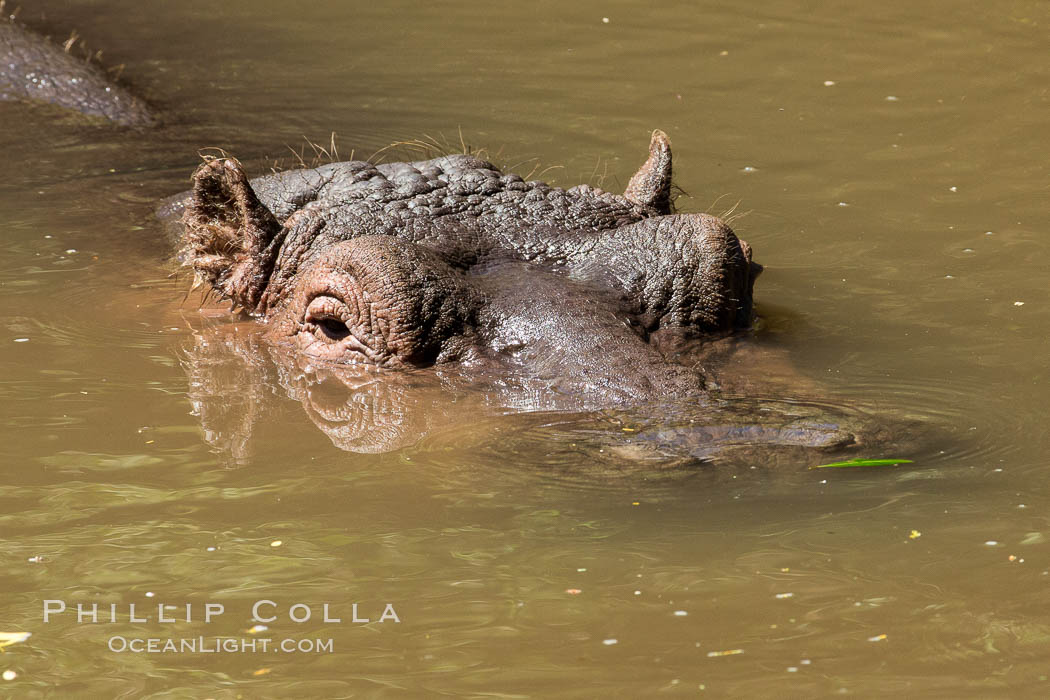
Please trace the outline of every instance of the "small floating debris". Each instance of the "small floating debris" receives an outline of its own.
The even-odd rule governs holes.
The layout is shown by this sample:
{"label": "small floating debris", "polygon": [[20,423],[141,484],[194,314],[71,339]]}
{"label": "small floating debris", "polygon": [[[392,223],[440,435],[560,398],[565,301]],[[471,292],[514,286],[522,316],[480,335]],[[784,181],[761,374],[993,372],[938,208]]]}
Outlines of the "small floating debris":
{"label": "small floating debris", "polygon": [[265,625],[257,624],[246,630],[247,634],[257,634],[268,630],[269,628]]}
{"label": "small floating debris", "polygon": [[12,670],[5,670],[2,675],[3,680],[7,681],[11,681],[17,679],[17,673]]}
{"label": "small floating debris", "polygon": [[270,668],[261,668],[252,672],[252,676],[257,677],[265,675],[270,673],[272,669]]}
{"label": "small floating debris", "polygon": [[823,86],[830,87],[836,85],[836,82],[832,80],[825,80],[823,84],[825,85]]}
{"label": "small floating debris", "polygon": [[270,543],[270,547],[275,548],[280,547],[283,543],[281,540],[275,540]]}
{"label": "small floating debris", "polygon": [[28,632],[16,632],[10,633],[4,632],[0,632],[0,650],[17,643],[25,642],[32,634]]}
{"label": "small floating debris", "polygon": [[677,610],[673,612],[674,616],[683,617],[688,615],[688,612],[684,610]]}
{"label": "small floating debris", "polygon": [[948,190],[954,193],[958,191],[957,187],[955,186],[950,186]]}
{"label": "small floating debris", "polygon": [[898,97],[894,95],[890,95],[886,96],[885,100],[889,102],[895,102],[900,101]]}
{"label": "small floating debris", "polygon": [[570,588],[565,590],[566,593],[572,595],[578,595],[582,593],[582,590],[577,588]]}
{"label": "small floating debris", "polygon": [[922,534],[920,531],[912,529],[909,534],[909,539],[918,539]]}
{"label": "small floating debris", "polygon": [[608,24],[610,21],[611,20],[607,17],[603,17],[602,20],[603,23]]}
{"label": "small floating debris", "polygon": [[737,655],[745,653],[743,649],[729,649],[731,650],[716,651],[712,651],[707,653],[707,657],[711,658],[718,657]]}
{"label": "small floating debris", "polygon": [[889,636],[886,634],[881,634],[869,637],[867,641],[872,642],[878,642],[886,640]]}
{"label": "small floating debris", "polygon": [[602,643],[604,644],[602,645],[610,646],[615,645],[618,643],[618,639],[612,638],[608,638],[610,639],[604,639]]}
{"label": "small floating debris", "polygon": [[1001,543],[995,540],[989,540],[983,543],[985,544],[983,545],[992,547],[997,546]]}
{"label": "small floating debris", "polygon": [[791,598],[795,595],[791,592],[784,592],[786,593],[781,593],[775,594],[775,598],[778,599],[786,599]]}
{"label": "small floating debris", "polygon": [[15,337],[14,342],[18,343],[22,343],[29,342],[30,339],[26,337],[22,337],[20,338],[16,338]]}
{"label": "small floating debris", "polygon": [[913,463],[913,460],[905,459],[854,459],[845,461],[812,466],[808,469],[835,468],[864,467],[892,466]]}
{"label": "small floating debris", "polygon": [[1013,305],[1019,307],[1024,305],[1026,303],[1022,301],[1015,301]]}

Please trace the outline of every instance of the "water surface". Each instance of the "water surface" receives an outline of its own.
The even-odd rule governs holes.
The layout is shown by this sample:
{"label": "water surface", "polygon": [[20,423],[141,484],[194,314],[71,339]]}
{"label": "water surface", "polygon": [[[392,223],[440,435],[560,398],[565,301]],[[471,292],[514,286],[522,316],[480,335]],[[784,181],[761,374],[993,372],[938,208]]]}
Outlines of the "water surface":
{"label": "water surface", "polygon": [[[99,1],[26,7],[24,20],[62,40],[74,28],[164,114],[164,125],[147,133],[89,125],[46,108],[0,104],[7,177],[0,184],[0,389],[4,452],[0,485],[0,632],[32,632],[0,657],[3,695],[71,697],[491,697],[826,696],[989,697],[1046,695],[1049,633],[1047,335],[1050,329],[1048,11],[1045,3],[805,3],[516,3],[146,3]],[[723,468],[684,449],[674,416],[527,412],[447,426],[388,450],[349,451],[261,352],[258,366],[216,363],[212,384],[195,384],[192,360],[204,319],[152,210],[158,199],[184,189],[203,148],[223,148],[260,173],[295,161],[307,138],[362,158],[395,141],[426,138],[480,149],[567,187],[585,181],[618,191],[640,163],[653,127],[671,135],[683,210],[747,212],[732,223],[767,268],[755,289],[761,321],[755,342],[774,347],[833,405],[928,425],[902,447],[915,462],[890,469],[809,471],[807,457]],[[331,639],[333,653],[116,654],[111,637]],[[117,623],[81,624],[70,613],[42,622],[44,599],[120,606]],[[157,623],[155,604],[224,603],[227,613],[212,622]],[[261,599],[277,602],[280,618],[252,634],[251,605]],[[287,619],[295,602],[314,606],[309,623]],[[130,604],[154,608],[150,623],[130,622]],[[376,623],[387,602],[402,621]],[[324,602],[343,623],[321,622]],[[371,624],[351,622],[352,603]]]}

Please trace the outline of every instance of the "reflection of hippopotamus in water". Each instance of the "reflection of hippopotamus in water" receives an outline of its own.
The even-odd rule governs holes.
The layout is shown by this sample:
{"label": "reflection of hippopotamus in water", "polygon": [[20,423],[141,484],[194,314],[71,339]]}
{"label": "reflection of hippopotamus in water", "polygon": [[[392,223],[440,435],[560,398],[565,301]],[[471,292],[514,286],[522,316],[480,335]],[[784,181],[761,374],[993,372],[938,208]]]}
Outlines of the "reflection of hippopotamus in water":
{"label": "reflection of hippopotamus in water", "polygon": [[[549,382],[531,376],[441,365],[425,370],[391,370],[363,364],[343,365],[320,363],[284,344],[267,343],[250,323],[219,323],[197,333],[183,355],[183,363],[190,377],[190,398],[211,444],[239,462],[252,454],[252,438],[270,419],[276,393],[300,402],[309,418],[339,448],[353,452],[385,452],[412,445],[427,437],[430,444],[486,445],[493,436],[537,425],[564,425],[572,441],[597,442],[609,458],[678,463],[683,459],[765,465],[812,460],[814,447],[822,452],[854,451],[859,445],[889,438],[865,413],[798,396],[819,393],[800,379],[775,351],[769,352],[745,340],[738,348],[734,339],[699,346],[698,353],[712,370],[705,378],[715,389],[684,398],[656,398],[624,411],[579,412],[609,405],[605,393],[559,393],[551,391]],[[758,367],[765,373],[757,385],[740,377]],[[788,400],[770,398],[769,393],[782,393]],[[748,389],[758,389],[759,397],[749,397]],[[519,416],[508,424],[506,413]],[[630,424],[624,429],[616,427],[623,420]]]}

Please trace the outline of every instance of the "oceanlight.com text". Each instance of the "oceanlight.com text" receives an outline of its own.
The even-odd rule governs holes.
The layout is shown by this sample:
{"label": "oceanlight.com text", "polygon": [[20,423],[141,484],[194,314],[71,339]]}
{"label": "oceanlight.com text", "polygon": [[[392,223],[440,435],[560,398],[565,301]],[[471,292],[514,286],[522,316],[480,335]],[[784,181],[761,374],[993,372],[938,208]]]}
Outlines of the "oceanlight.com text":
{"label": "oceanlight.com text", "polygon": [[194,654],[211,653],[284,653],[288,654],[299,653],[314,654],[335,652],[333,639],[290,639],[215,637],[155,638],[140,638],[118,636],[109,637],[107,644],[110,651],[117,653],[190,653]]}

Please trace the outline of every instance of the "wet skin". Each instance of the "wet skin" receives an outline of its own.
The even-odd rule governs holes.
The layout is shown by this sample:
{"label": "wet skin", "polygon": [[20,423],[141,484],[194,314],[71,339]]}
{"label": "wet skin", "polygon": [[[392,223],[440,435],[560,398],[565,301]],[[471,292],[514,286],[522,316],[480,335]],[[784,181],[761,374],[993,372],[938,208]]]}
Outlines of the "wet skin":
{"label": "wet skin", "polygon": [[125,126],[148,126],[154,123],[154,117],[144,102],[119,86],[98,66],[72,54],[63,47],[28,30],[5,18],[0,18],[0,100],[24,100],[48,103],[89,116]]}
{"label": "wet skin", "polygon": [[[654,132],[649,157],[621,196],[582,186],[566,190],[523,181],[469,155],[379,166],[357,161],[248,179],[240,165],[231,159],[208,161],[195,174],[193,192],[173,205],[183,212],[183,262],[194,269],[199,283],[259,321],[278,377],[271,377],[255,357],[263,348],[240,329],[217,329],[218,343],[204,332],[188,355],[200,416],[217,442],[244,451],[258,401],[232,413],[227,403],[209,401],[209,392],[229,398],[228,382],[277,388],[302,403],[311,419],[342,449],[361,452],[385,451],[411,445],[423,437],[497,418],[504,411],[586,411],[615,407],[681,421],[682,427],[635,435],[628,455],[615,440],[609,453],[650,463],[655,452],[704,462],[718,459],[767,464],[806,449],[840,454],[869,443],[879,432],[863,414],[790,398],[820,393],[788,369],[779,385],[763,369],[788,366],[777,353],[761,353],[748,341],[754,280],[762,268],[751,261],[751,250],[720,219],[704,214],[671,214],[671,150],[665,134]],[[218,365],[235,368],[227,377],[207,370]]]}
{"label": "wet skin", "polygon": [[267,338],[319,363],[342,365],[368,364],[393,370],[452,364],[467,368],[497,368],[546,382],[552,392],[588,394],[596,404],[632,404],[658,397],[701,397],[706,383],[702,372],[667,358],[658,338],[716,338],[748,327],[752,319],[752,287],[760,267],[751,261],[751,250],[720,219],[704,214],[672,214],[670,201],[671,151],[666,135],[654,131],[649,157],[621,196],[584,185],[565,190],[502,173],[491,164],[469,156],[449,156],[428,161],[375,165],[358,161],[272,175],[249,182],[240,164],[230,159],[214,160],[199,168],[185,213],[182,258],[202,283],[267,325]]}

